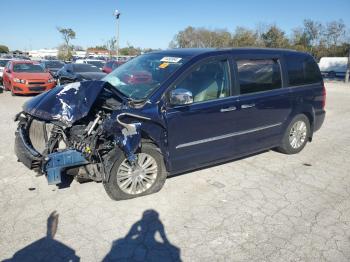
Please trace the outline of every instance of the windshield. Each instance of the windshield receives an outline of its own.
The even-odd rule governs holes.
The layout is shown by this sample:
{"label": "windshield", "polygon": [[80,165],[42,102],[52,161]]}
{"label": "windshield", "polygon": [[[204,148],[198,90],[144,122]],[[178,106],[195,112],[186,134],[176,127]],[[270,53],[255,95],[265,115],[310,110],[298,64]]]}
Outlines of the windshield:
{"label": "windshield", "polygon": [[5,66],[9,60],[0,60],[0,67],[5,67]]}
{"label": "windshield", "polygon": [[60,68],[64,66],[64,63],[63,63],[59,61],[49,61],[45,62],[47,68]]}
{"label": "windshield", "polygon": [[87,61],[87,63],[95,66],[101,68],[104,66],[104,63],[100,61]]}
{"label": "windshield", "polygon": [[88,64],[75,64],[73,65],[74,71],[75,72],[101,72],[96,66]]}
{"label": "windshield", "polygon": [[163,53],[159,54],[156,53],[152,54],[146,54],[139,56],[120,66],[111,73],[102,79],[103,80],[108,82],[125,95],[130,98],[136,100],[144,100],[151,92],[157,88],[176,70],[186,62],[188,61],[188,58],[179,56],[169,56]]}
{"label": "windshield", "polygon": [[42,66],[38,64],[26,63],[17,63],[13,65],[13,71],[16,72],[21,72],[36,73],[40,73],[45,72],[45,71]]}

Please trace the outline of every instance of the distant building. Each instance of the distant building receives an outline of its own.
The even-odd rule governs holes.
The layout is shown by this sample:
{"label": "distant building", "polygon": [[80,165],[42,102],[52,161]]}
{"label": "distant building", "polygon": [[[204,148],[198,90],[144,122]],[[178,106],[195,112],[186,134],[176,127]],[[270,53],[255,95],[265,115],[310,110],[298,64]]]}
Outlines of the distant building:
{"label": "distant building", "polygon": [[58,54],[58,49],[40,49],[38,50],[32,50],[28,52],[30,57],[34,59],[44,59],[49,57],[52,58],[57,58]]}
{"label": "distant building", "polygon": [[75,51],[74,50],[73,55],[77,57],[84,58],[86,57],[87,51]]}
{"label": "distant building", "polygon": [[87,56],[99,56],[108,57],[110,55],[110,51],[109,51],[105,49],[92,48],[88,48],[87,51]]}

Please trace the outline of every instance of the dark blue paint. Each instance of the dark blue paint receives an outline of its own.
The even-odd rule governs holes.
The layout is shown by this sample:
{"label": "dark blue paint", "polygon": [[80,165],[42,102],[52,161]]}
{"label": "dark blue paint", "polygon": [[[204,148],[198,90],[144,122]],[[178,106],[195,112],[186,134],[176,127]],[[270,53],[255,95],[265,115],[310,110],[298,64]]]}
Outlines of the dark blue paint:
{"label": "dark blue paint", "polygon": [[[294,56],[310,56],[306,54],[289,50],[269,49],[241,49],[228,50],[204,49],[185,49],[162,51],[164,55],[173,56],[180,55],[192,58],[180,68],[156,90],[150,95],[142,107],[125,106],[121,109],[114,112],[109,120],[105,124],[106,132],[114,136],[119,145],[127,156],[136,152],[139,136],[125,144],[121,142],[126,138],[120,133],[121,129],[114,121],[119,113],[127,112],[151,118],[151,121],[136,120],[141,123],[139,134],[144,138],[151,140],[159,146],[165,160],[167,168],[170,173],[178,173],[236,158],[278,146],[281,142],[285,129],[295,115],[302,113],[309,117],[313,132],[319,129],[323,122],[325,114],[322,103],[323,82],[311,85],[295,87],[288,87],[287,74],[284,64],[284,55],[288,54],[290,60]],[[166,94],[170,87],[196,64],[204,59],[219,56],[227,56],[231,62],[230,67],[232,78],[231,97],[184,106],[172,107],[167,104]],[[280,89],[251,94],[239,95],[239,87],[235,75],[234,59],[238,57],[258,57],[278,57],[281,63],[282,77],[282,85]],[[104,82],[98,81],[92,82],[82,82],[81,97],[86,96],[88,101],[86,104],[80,102],[75,96],[67,94],[67,100],[73,108],[71,124],[87,115],[92,105],[104,86]],[[56,95],[62,87],[43,94],[26,103],[23,110],[35,116],[49,121],[54,120],[52,116],[60,112]],[[270,125],[276,125],[260,131],[181,148],[176,148],[178,145],[212,137],[250,130]],[[238,110],[223,113],[219,110],[233,106]],[[254,104],[254,107],[247,109],[241,107],[247,104]],[[130,117],[129,122],[136,121]]]}
{"label": "dark blue paint", "polygon": [[[89,112],[93,104],[105,85],[105,82],[101,81],[85,81],[80,83],[78,90],[72,88],[66,91],[64,89],[68,86],[78,84],[74,83],[64,86],[59,86],[47,92],[41,94],[33,98],[24,104],[23,111],[35,117],[49,121],[60,121],[64,124],[71,125],[78,120],[86,116]],[[66,103],[69,107],[65,109],[62,103]]]}

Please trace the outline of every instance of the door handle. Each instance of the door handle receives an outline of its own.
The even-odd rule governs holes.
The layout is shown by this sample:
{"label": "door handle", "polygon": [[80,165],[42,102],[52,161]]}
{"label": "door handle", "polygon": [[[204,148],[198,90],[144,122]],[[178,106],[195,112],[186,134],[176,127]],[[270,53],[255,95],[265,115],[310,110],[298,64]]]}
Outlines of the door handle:
{"label": "door handle", "polygon": [[241,107],[242,109],[246,109],[251,108],[255,106],[255,104],[242,104]]}
{"label": "door handle", "polygon": [[224,112],[235,111],[237,108],[235,106],[231,106],[233,107],[224,108],[220,110],[220,112]]}

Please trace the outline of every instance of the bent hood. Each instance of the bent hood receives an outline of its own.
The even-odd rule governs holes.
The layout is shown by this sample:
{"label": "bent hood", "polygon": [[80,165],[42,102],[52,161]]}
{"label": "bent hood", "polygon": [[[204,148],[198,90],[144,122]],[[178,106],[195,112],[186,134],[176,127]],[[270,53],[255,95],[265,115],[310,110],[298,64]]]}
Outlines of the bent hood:
{"label": "bent hood", "polygon": [[70,126],[75,122],[88,114],[92,106],[103,89],[106,82],[102,81],[86,81],[82,82],[76,82],[62,86],[58,86],[51,90],[37,96],[26,102],[23,106],[23,111],[33,116],[46,121],[59,121],[68,126]]}

